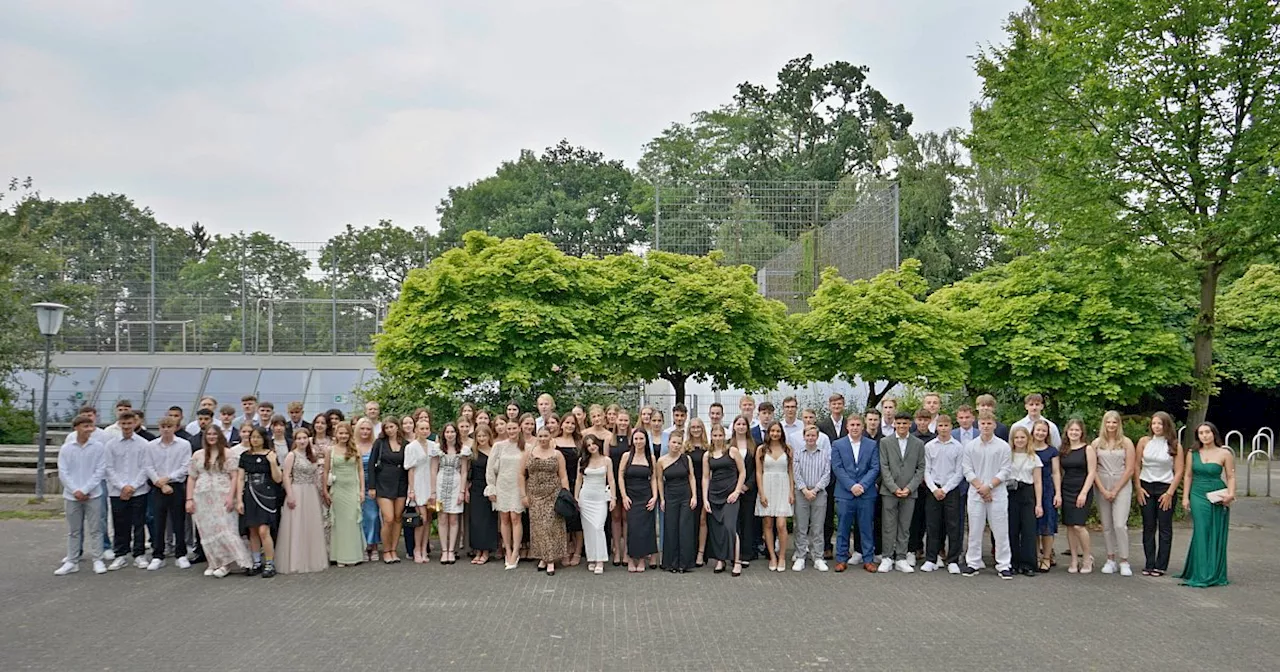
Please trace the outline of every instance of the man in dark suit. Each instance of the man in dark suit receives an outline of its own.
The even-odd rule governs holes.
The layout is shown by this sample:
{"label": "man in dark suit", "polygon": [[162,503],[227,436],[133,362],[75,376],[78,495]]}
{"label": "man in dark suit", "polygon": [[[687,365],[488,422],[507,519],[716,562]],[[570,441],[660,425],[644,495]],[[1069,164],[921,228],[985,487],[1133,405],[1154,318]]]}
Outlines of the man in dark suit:
{"label": "man in dark suit", "polygon": [[914,568],[907,562],[906,555],[911,522],[919,486],[923,479],[925,467],[924,444],[910,432],[912,421],[911,415],[901,411],[894,417],[894,433],[881,439],[879,447],[883,529],[882,542],[883,558],[877,572],[886,573],[894,569],[906,573],[914,572]]}
{"label": "man in dark suit", "polygon": [[764,401],[759,405],[757,409],[759,421],[759,425],[751,428],[752,438],[758,446],[763,443],[763,430],[773,423],[776,409],[772,402],[768,401]]}
{"label": "man in dark suit", "polygon": [[[817,421],[817,427],[828,439],[833,446],[836,441],[847,434],[844,412],[845,406],[845,397],[839,393],[832,393],[828,399],[829,417]],[[830,559],[833,555],[833,536],[835,531],[836,511],[835,495],[836,485],[834,477],[830,482],[828,487],[827,506],[824,528],[824,557]]]}
{"label": "man in dark suit", "polygon": [[303,404],[299,401],[291,401],[287,406],[288,419],[285,431],[286,435],[286,439],[291,445],[293,431],[300,428],[306,429],[309,434],[313,434],[314,430],[311,422],[305,420],[303,416]]}
{"label": "man in dark suit", "polygon": [[844,420],[846,435],[832,444],[832,472],[836,483],[835,496],[838,519],[835,548],[835,571],[844,572],[850,560],[849,537],[855,522],[862,548],[869,549],[866,556],[859,555],[866,571],[873,572],[877,569],[872,557],[874,526],[877,498],[876,483],[880,470],[880,458],[877,443],[863,434],[863,419],[856,415],[851,415]]}

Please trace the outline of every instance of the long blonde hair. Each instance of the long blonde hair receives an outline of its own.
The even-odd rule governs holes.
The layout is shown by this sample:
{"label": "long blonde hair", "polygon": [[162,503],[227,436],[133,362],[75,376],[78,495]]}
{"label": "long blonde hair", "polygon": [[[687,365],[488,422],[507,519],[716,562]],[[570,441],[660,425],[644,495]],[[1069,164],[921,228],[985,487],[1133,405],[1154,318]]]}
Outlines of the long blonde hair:
{"label": "long blonde hair", "polygon": [[1026,427],[1020,425],[1012,428],[1009,435],[1010,439],[1009,443],[1011,451],[1015,454],[1018,452],[1015,441],[1015,436],[1022,435],[1026,437],[1026,445],[1022,452],[1027,455],[1034,455],[1035,451],[1033,447],[1031,433]]}
{"label": "long blonde hair", "polygon": [[[1095,449],[1101,449],[1114,450],[1123,448],[1125,436],[1123,432],[1123,422],[1122,417],[1118,411],[1110,410],[1105,413],[1100,424],[1099,431],[1094,443]],[[1113,419],[1117,422],[1116,436],[1112,439],[1108,439],[1106,425],[1108,421]]]}
{"label": "long blonde hair", "polygon": [[[342,421],[335,424],[333,428],[333,433],[332,446],[336,448],[341,448],[343,452],[343,459],[357,461],[361,459],[361,455],[355,441],[355,432],[351,424],[345,421]],[[345,429],[347,432],[347,441],[341,442],[337,439],[339,429]],[[361,418],[367,422],[369,420]]]}

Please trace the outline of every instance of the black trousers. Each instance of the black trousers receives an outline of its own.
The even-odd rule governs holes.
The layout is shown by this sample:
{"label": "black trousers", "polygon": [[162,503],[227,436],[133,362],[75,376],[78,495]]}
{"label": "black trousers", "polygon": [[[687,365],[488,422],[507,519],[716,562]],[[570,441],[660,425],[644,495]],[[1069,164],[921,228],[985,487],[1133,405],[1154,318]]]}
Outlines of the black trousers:
{"label": "black trousers", "polygon": [[689,497],[687,487],[684,496],[668,497],[665,504],[661,534],[663,542],[662,553],[663,566],[667,569],[693,569],[696,555],[699,523],[699,514],[689,507]]}
{"label": "black trousers", "polygon": [[1166,511],[1159,508],[1158,498],[1170,490],[1171,484],[1157,482],[1141,481],[1141,486],[1147,493],[1146,503],[1141,506],[1141,512],[1143,525],[1142,536],[1145,559],[1145,567],[1146,571],[1157,570],[1167,572],[1172,538],[1173,507]]}
{"label": "black trousers", "polygon": [[174,552],[177,557],[186,556],[185,521],[186,517],[185,506],[185,482],[169,484],[173,492],[167,495],[154,485],[150,492],[154,513],[151,547],[153,559],[165,559],[165,550],[166,524],[172,528],[174,535]]}
{"label": "black trousers", "polygon": [[1034,485],[1023,483],[1015,490],[1008,490],[1008,511],[1009,537],[1012,556],[1012,571],[1035,570],[1037,557],[1036,551],[1037,535],[1035,512],[1036,503]]}
{"label": "black trousers", "polygon": [[963,531],[963,522],[962,511],[965,505],[958,486],[946,494],[943,500],[938,501],[931,492],[921,500],[924,504],[923,508],[926,516],[927,541],[924,559],[932,562],[943,550],[943,543],[945,539],[945,564],[959,563]]}
{"label": "black trousers", "polygon": [[742,495],[737,502],[739,507],[738,527],[739,543],[739,559],[744,562],[748,562],[759,557],[758,543],[760,543],[762,526],[761,519],[755,516],[755,508],[757,496],[757,490],[752,488]]}
{"label": "black trousers", "polygon": [[909,533],[907,551],[919,555],[924,555],[925,547],[924,539],[927,527],[926,522],[926,507],[919,505],[927,499],[933,499],[933,495],[929,490],[927,485],[922,482],[918,487],[917,494],[917,505],[913,512]]}
{"label": "black trousers", "polygon": [[149,500],[147,495],[135,495],[127,500],[117,496],[110,497],[114,545],[113,552],[120,557],[131,553],[136,559],[145,556],[146,532],[146,518]]}

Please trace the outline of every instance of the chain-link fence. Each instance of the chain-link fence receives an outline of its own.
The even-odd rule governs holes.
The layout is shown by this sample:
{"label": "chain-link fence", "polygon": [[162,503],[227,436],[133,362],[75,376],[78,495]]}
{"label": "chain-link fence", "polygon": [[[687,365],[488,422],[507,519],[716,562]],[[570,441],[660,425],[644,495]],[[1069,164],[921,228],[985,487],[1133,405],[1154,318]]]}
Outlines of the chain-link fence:
{"label": "chain-link fence", "polygon": [[868,278],[898,265],[898,192],[896,184],[870,179],[849,178],[839,182],[790,181],[695,181],[657,186],[653,248],[696,256],[720,249],[726,263],[749,264],[757,269],[757,281],[763,295],[785,302],[791,311],[806,310],[806,298],[815,290],[822,270],[832,266],[848,279]]}
{"label": "chain-link fence", "polygon": [[[125,352],[350,353],[367,353],[403,278],[382,278],[375,260],[337,259],[326,243],[278,241],[262,234],[219,237],[206,249],[193,249],[192,241],[179,231],[172,239],[152,238],[131,250],[116,246],[65,246],[59,251],[64,264],[59,280],[81,289],[80,297],[70,309],[58,338],[58,348],[67,351]],[[407,250],[405,258],[409,267],[420,265],[424,258],[420,251]]]}

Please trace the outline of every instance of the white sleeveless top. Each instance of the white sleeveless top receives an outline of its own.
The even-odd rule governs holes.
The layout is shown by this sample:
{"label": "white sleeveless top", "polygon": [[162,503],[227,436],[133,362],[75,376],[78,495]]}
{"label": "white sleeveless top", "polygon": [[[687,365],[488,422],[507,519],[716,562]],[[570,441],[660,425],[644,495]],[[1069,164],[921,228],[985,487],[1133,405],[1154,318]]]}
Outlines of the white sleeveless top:
{"label": "white sleeveless top", "polygon": [[1148,441],[1143,450],[1141,457],[1141,468],[1139,477],[1141,481],[1171,484],[1174,478],[1173,463],[1174,457],[1170,455],[1167,440],[1161,436],[1155,436]]}

